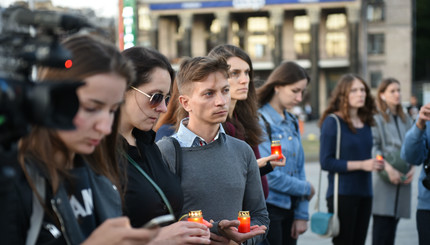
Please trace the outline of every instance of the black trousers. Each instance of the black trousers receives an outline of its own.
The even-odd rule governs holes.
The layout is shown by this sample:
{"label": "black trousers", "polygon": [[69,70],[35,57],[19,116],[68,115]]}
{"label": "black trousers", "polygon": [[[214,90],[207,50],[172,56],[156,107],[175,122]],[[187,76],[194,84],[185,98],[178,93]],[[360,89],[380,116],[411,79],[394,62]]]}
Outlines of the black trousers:
{"label": "black trousers", "polygon": [[419,244],[422,245],[426,245],[430,244],[430,229],[429,231],[430,223],[430,210],[417,210],[416,215],[416,222],[418,231],[419,239]]}
{"label": "black trousers", "polygon": [[292,225],[294,221],[294,210],[290,209],[285,209],[277,207],[267,203],[267,208],[269,215],[270,221],[269,230],[265,241],[260,244],[271,245],[297,245],[297,240],[291,237],[291,231]]}
{"label": "black trousers", "polygon": [[372,244],[375,245],[394,245],[395,238],[396,234],[397,224],[398,226],[399,219],[391,216],[387,216],[373,215],[373,223],[372,240]]}
{"label": "black trousers", "polygon": [[[370,197],[353,196],[339,195],[339,203],[338,205],[339,209],[339,213],[340,231],[338,236],[332,239],[333,245],[364,245],[365,243],[371,214],[372,198]],[[327,199],[328,208],[329,212],[333,212],[333,196]]]}

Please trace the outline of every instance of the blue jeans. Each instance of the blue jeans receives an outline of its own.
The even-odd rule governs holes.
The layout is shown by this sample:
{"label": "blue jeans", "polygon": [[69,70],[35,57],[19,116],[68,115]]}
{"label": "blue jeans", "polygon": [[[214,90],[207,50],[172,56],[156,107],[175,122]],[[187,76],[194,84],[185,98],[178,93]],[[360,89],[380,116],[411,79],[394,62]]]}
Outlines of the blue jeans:
{"label": "blue jeans", "polygon": [[267,204],[267,208],[269,215],[270,222],[269,229],[266,239],[259,245],[297,245],[297,240],[291,237],[291,231],[292,225],[294,221],[294,210],[289,209],[285,209],[277,207],[268,203]]}

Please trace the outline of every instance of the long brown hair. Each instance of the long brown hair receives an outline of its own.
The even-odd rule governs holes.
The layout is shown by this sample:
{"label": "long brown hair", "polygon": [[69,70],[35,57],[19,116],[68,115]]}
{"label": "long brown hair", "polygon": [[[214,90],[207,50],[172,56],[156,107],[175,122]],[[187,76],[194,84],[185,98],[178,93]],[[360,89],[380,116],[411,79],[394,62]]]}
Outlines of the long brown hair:
{"label": "long brown hair", "polygon": [[161,126],[166,124],[171,125],[176,129],[179,127],[179,123],[182,118],[186,117],[187,112],[181,107],[178,99],[179,97],[179,93],[178,88],[175,79],[172,86],[170,102],[167,107],[167,112],[161,115],[160,118],[157,123],[154,127],[154,131],[157,131]]}
{"label": "long brown hair", "polygon": [[258,102],[260,107],[270,102],[275,92],[275,86],[281,86],[290,85],[295,83],[301,80],[306,79],[308,85],[310,81],[310,78],[304,68],[293,62],[285,62],[280,64],[276,69],[272,71],[267,80],[261,87],[257,89]]}
{"label": "long brown hair", "polygon": [[357,132],[351,121],[349,113],[350,108],[349,99],[349,93],[350,93],[353,81],[357,79],[364,85],[366,94],[365,102],[364,106],[358,109],[358,116],[362,122],[367,124],[370,126],[374,126],[374,120],[373,116],[376,112],[376,108],[374,100],[369,88],[365,81],[360,76],[353,74],[346,74],[341,77],[331,95],[330,101],[328,107],[324,112],[319,122],[320,127],[325,119],[330,113],[338,112],[342,118],[348,125],[352,132]]}
{"label": "long brown hair", "polygon": [[[82,80],[92,75],[108,73],[114,73],[126,78],[127,82],[131,82],[134,78],[131,65],[120,53],[114,45],[87,35],[79,35],[68,38],[61,44],[70,51],[73,57],[73,65],[70,69],[46,68],[42,68],[39,74],[41,80],[55,80],[59,82],[69,79],[76,80]],[[29,134],[20,141],[19,160],[25,173],[25,159],[30,158],[37,160],[36,162],[41,163],[40,167],[46,171],[50,178],[53,194],[57,191],[61,181],[65,178],[68,178],[66,166],[71,166],[72,162],[57,162],[54,156],[61,154],[66,161],[69,161],[70,151],[58,136],[57,130],[38,126],[34,126]],[[115,115],[111,134],[104,138],[94,152],[84,157],[95,172],[109,178],[113,183],[119,187],[119,169],[116,152],[118,136],[118,127],[120,110],[118,110]]]}
{"label": "long brown hair", "polygon": [[[381,98],[381,94],[385,92],[388,86],[394,83],[398,84],[400,88],[400,83],[397,79],[393,78],[385,78],[387,79],[383,79],[383,80],[378,87],[376,99],[376,104],[379,111],[387,123],[388,122],[390,121],[390,117],[387,113],[388,106],[386,102]],[[406,122],[406,116],[404,112],[403,113],[403,108],[401,104],[400,104],[396,106],[396,114],[401,118],[403,122]]]}
{"label": "long brown hair", "polygon": [[259,122],[258,113],[257,96],[253,78],[254,73],[251,59],[241,48],[227,44],[223,45],[218,45],[209,52],[208,56],[221,57],[227,60],[232,57],[236,57],[241,59],[247,63],[250,69],[249,74],[250,81],[248,87],[248,94],[246,100],[237,100],[233,113],[233,118],[229,117],[228,116],[227,121],[232,123],[235,127],[239,134],[243,135],[246,142],[252,146],[256,146],[262,142],[261,136],[262,132]]}

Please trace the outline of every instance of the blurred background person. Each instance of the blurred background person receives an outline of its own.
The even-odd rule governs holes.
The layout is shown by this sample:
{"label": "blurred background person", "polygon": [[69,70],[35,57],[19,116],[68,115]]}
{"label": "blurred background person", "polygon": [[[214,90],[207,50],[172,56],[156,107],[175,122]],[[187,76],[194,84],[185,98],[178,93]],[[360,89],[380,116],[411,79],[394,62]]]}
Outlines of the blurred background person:
{"label": "blurred background person", "polygon": [[179,103],[178,99],[179,95],[178,89],[175,79],[172,85],[171,96],[166,112],[161,114],[160,118],[157,122],[154,127],[154,131],[156,131],[156,136],[155,140],[156,142],[165,136],[170,136],[174,134],[176,130],[179,126],[179,121],[183,118],[187,116],[186,110],[183,110]]}
{"label": "blurred background person", "polygon": [[[414,168],[400,158],[400,152],[404,137],[407,131],[412,125],[412,119],[403,112],[403,108],[401,104],[401,91],[399,81],[393,78],[387,78],[382,81],[379,86],[377,91],[376,102],[378,113],[374,117],[376,124],[372,127],[373,143],[372,154],[375,158],[378,154],[384,158],[384,169],[373,175],[373,188],[374,194],[372,208],[373,219],[372,240],[373,245],[381,244],[394,245],[397,226],[400,218],[409,218],[411,209],[411,183],[413,179]],[[400,167],[400,164],[403,168],[397,170],[394,166]],[[406,170],[406,173],[401,172]]]}
{"label": "blurred background person", "polygon": [[[135,69],[136,80],[126,89],[125,102],[122,106],[123,111],[120,123],[120,132],[127,147],[126,157],[128,161],[124,167],[127,172],[124,213],[128,216],[133,227],[140,227],[155,217],[171,213],[178,219],[182,210],[184,199],[179,178],[169,170],[163,159],[160,151],[155,143],[155,133],[152,129],[162,112],[166,112],[170,94],[171,85],[174,79],[174,72],[166,57],[155,50],[142,47],[133,47],[123,51],[122,55],[133,62]],[[181,221],[162,228],[156,239],[160,244],[209,244],[209,230],[205,225],[194,222]]]}
{"label": "blurred background person", "polygon": [[277,161],[278,155],[271,155],[261,158],[258,146],[262,141],[262,131],[258,121],[257,102],[256,90],[253,81],[253,72],[252,61],[245,51],[235,46],[226,44],[217,46],[209,52],[209,56],[222,57],[226,60],[228,65],[230,65],[228,81],[230,85],[230,92],[231,100],[229,108],[229,113],[226,121],[223,126],[227,134],[237,138],[243,140],[249,144],[253,150],[259,166],[263,189],[266,198],[267,198],[269,189],[266,174],[272,171],[275,166],[285,166],[285,156],[281,161]]}
{"label": "blurred background person", "polygon": [[[334,176],[336,172],[339,173],[338,205],[339,209],[338,214],[340,225],[339,235],[332,240],[333,244],[352,245],[350,244],[364,245],[366,238],[372,207],[372,176],[371,171],[383,169],[383,163],[371,157],[373,143],[371,128],[374,124],[375,102],[365,81],[357,75],[347,74],[340,78],[331,96],[328,107],[324,112],[320,120],[321,131],[320,142],[320,163],[323,170],[329,171],[328,178],[327,203],[329,212],[333,213]],[[341,128],[340,159],[336,159],[336,150],[337,122],[329,114],[334,114],[339,119]]]}
{"label": "blurred background person", "polygon": [[413,94],[410,98],[410,103],[408,107],[407,106],[407,111],[410,117],[414,120],[417,118],[421,105],[419,104],[416,96],[414,95]]}
{"label": "blurred background person", "polygon": [[52,80],[60,82],[66,80],[84,81],[84,85],[78,88],[79,109],[73,120],[76,129],[70,130],[51,129],[38,126],[33,126],[29,134],[21,139],[19,146],[19,160],[22,170],[16,178],[15,189],[16,199],[13,203],[16,212],[10,214],[14,219],[7,227],[2,227],[2,231],[13,229],[5,236],[11,240],[10,244],[99,244],[146,244],[158,232],[144,229],[131,229],[129,221],[126,217],[114,218],[122,215],[120,190],[115,186],[119,186],[119,168],[115,151],[120,106],[123,101],[125,89],[133,77],[131,67],[112,44],[87,36],[74,36],[63,42],[64,47],[70,51],[73,57],[73,65],[70,69],[44,68],[39,72],[40,80]]}
{"label": "blurred background person", "polygon": [[406,134],[403,145],[402,146],[401,157],[408,162],[415,165],[419,165],[423,164],[423,168],[419,177],[418,188],[418,203],[416,215],[416,221],[418,232],[420,245],[430,244],[430,234],[428,228],[430,225],[430,153],[430,103],[421,106],[416,122]]}
{"label": "blurred background person", "polygon": [[304,165],[305,160],[297,118],[287,111],[298,105],[302,100],[303,94],[311,80],[305,70],[294,62],[285,62],[278,66],[270,75],[266,82],[257,90],[258,98],[261,108],[258,110],[261,115],[259,120],[264,132],[263,142],[259,145],[259,149],[262,156],[267,156],[271,155],[271,141],[280,141],[282,149],[282,155],[286,158],[286,162],[285,166],[276,168],[271,172],[267,174],[269,186],[269,195],[266,201],[270,220],[270,228],[266,239],[271,245],[282,244],[296,244],[298,237],[307,230],[307,222],[309,218],[308,209],[309,201],[315,193],[314,188],[311,183],[306,180]]}

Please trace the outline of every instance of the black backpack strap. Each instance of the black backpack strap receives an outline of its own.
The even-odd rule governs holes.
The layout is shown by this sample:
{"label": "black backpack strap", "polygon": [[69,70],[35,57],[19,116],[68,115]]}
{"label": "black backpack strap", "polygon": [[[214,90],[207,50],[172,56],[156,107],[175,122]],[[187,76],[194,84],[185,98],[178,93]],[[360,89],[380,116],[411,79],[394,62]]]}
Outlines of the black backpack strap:
{"label": "black backpack strap", "polygon": [[176,155],[175,162],[175,170],[176,174],[179,178],[181,181],[182,175],[182,151],[181,147],[179,143],[175,138],[171,137],[169,137],[171,140],[175,149],[175,157]]}
{"label": "black backpack strap", "polygon": [[269,138],[270,142],[272,142],[272,138],[271,127],[266,118],[261,114],[261,118],[263,119],[266,129],[267,134]]}
{"label": "black backpack strap", "polygon": [[289,116],[293,118],[293,125],[294,123],[295,129],[300,135],[299,127],[297,121],[295,120],[294,119],[297,119],[297,117],[289,112],[286,113],[290,115]]}

